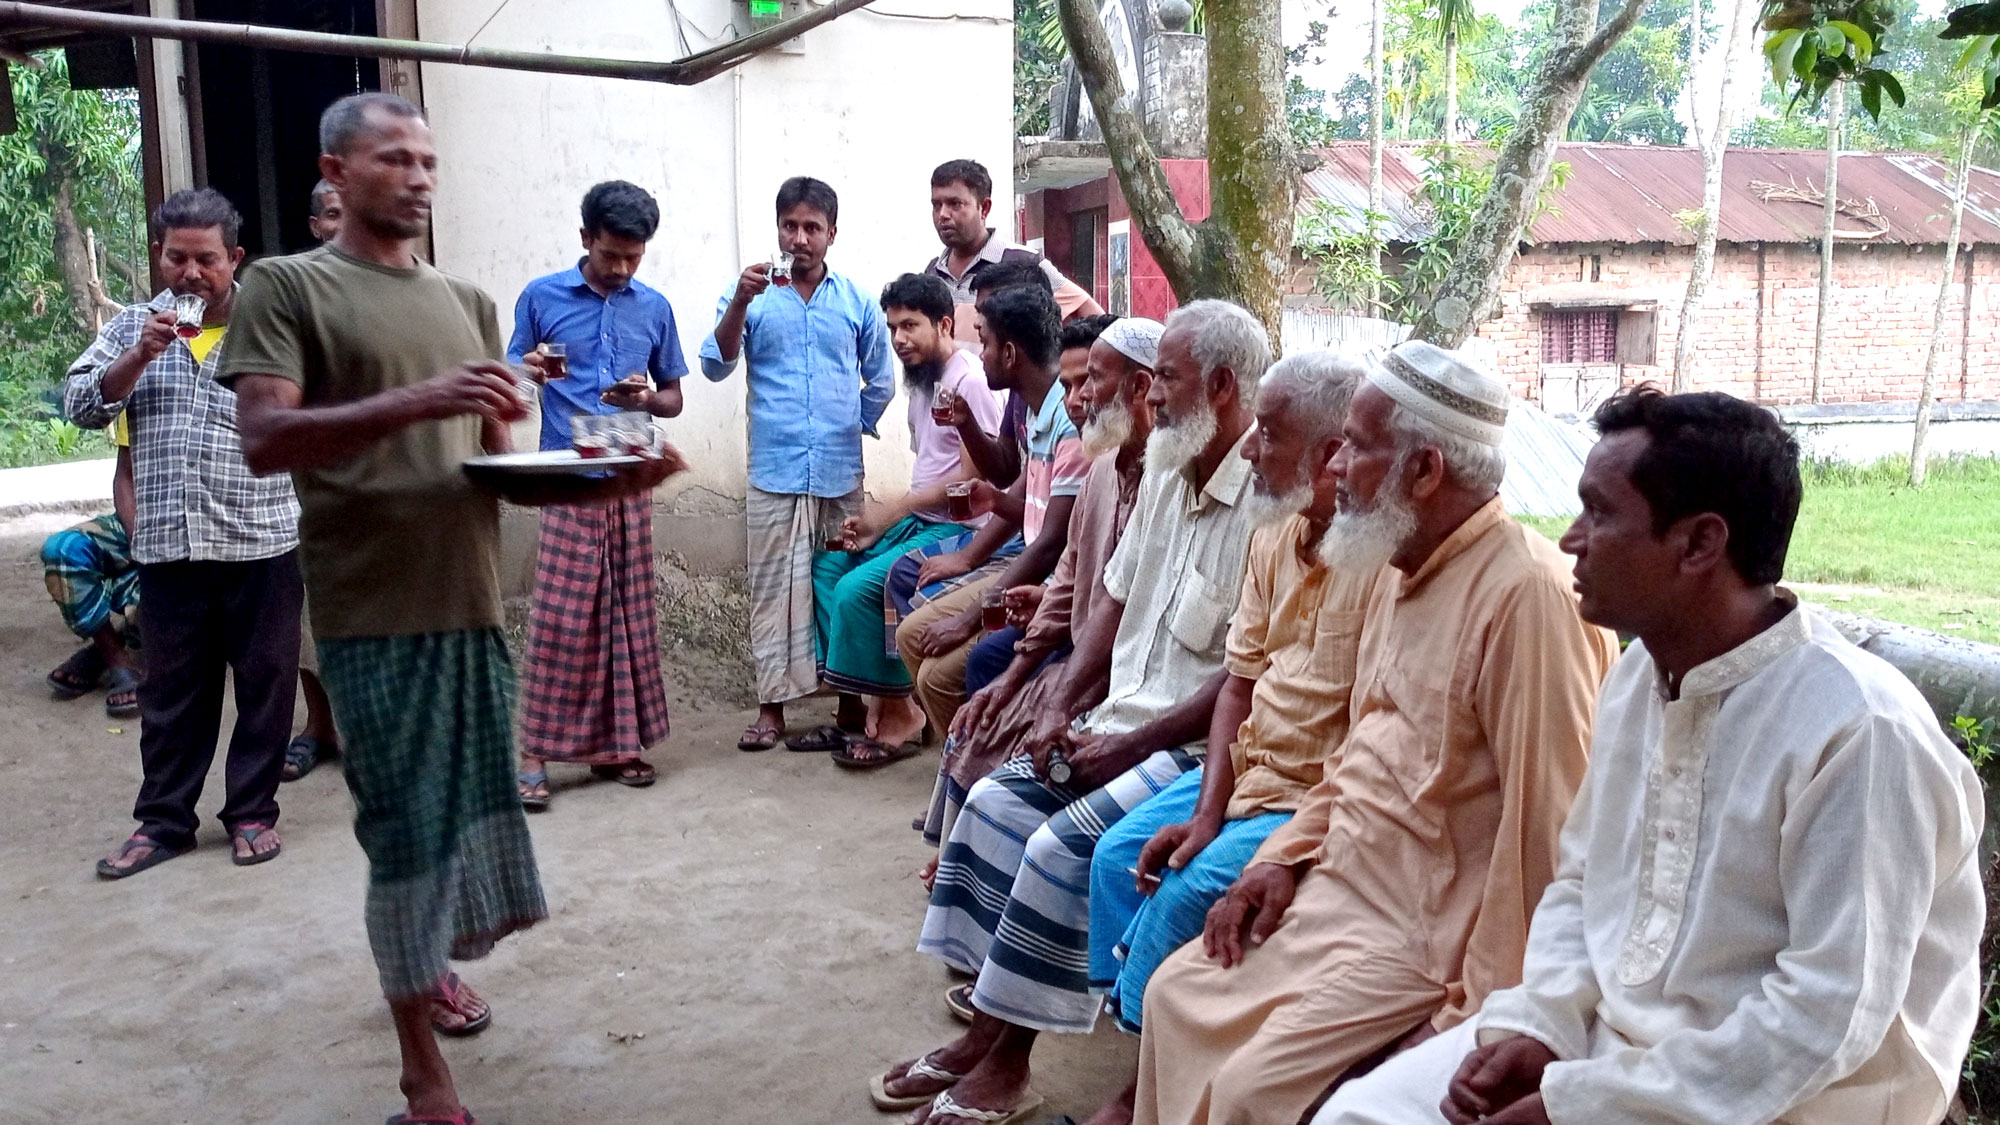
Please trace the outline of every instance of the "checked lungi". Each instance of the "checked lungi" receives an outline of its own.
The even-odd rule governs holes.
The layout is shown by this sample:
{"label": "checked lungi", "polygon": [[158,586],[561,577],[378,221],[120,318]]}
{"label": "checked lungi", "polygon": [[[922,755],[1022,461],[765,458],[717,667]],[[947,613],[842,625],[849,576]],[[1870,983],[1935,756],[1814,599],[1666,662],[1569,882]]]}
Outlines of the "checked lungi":
{"label": "checked lungi", "polygon": [[423,995],[445,975],[450,959],[475,959],[489,952],[499,939],[548,916],[531,841],[516,787],[511,726],[513,678],[503,635],[497,627],[391,637],[320,639],[321,674],[344,742],[343,769],[356,806],[355,833],[370,862],[365,924],[384,994],[392,999]]}
{"label": "checked lungi", "polygon": [[51,535],[44,541],[41,552],[47,588],[70,631],[87,641],[100,631],[114,613],[129,617],[138,600],[138,572],[131,554],[130,539],[123,522],[116,514],[105,514]]}
{"label": "checked lungi", "polygon": [[1101,1000],[1089,990],[1089,895],[1091,854],[1105,831],[1201,761],[1180,747],[1159,752],[1094,792],[1083,794],[1039,780],[1029,757],[1015,757],[974,786],[941,856],[918,948],[977,978],[971,1003],[978,1009],[1027,1029],[1085,1034],[1093,1028]]}
{"label": "checked lungi", "polygon": [[632,761],[669,736],[669,715],[657,635],[650,495],[637,495],[607,505],[550,507],[544,510],[522,679],[521,750],[526,757],[587,765],[614,765]]}

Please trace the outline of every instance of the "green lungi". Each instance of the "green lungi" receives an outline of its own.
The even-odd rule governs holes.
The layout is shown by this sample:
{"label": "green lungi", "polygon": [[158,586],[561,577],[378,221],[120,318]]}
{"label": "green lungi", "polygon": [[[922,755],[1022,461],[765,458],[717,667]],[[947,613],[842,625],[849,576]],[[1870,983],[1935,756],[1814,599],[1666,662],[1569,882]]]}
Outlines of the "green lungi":
{"label": "green lungi", "polygon": [[356,805],[355,833],[370,863],[365,923],[385,995],[393,999],[424,995],[449,971],[449,960],[481,958],[501,938],[548,916],[516,783],[512,720],[514,679],[502,632],[490,628],[381,638],[323,638],[318,643],[323,681],[343,740],[345,775]]}
{"label": "green lungi", "polygon": [[813,564],[814,607],[819,677],[825,685],[837,691],[887,697],[910,695],[911,677],[894,642],[895,618],[885,619],[884,590],[890,568],[911,551],[966,531],[960,524],[935,522],[912,514],[889,527],[878,541],[862,552],[816,552]]}

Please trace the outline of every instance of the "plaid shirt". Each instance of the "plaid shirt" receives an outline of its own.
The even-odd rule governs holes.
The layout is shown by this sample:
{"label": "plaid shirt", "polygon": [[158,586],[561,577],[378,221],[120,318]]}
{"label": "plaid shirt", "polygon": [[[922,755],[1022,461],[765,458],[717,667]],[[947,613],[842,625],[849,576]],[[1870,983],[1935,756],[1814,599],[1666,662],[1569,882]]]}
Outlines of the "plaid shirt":
{"label": "plaid shirt", "polygon": [[149,303],[127,307],[105,327],[67,374],[63,406],[65,415],[81,428],[103,428],[128,411],[137,498],[137,526],[132,549],[134,560],[143,565],[182,561],[249,561],[277,556],[296,547],[299,507],[288,476],[254,476],[243,459],[236,415],[236,394],[214,381],[223,346],[218,345],[199,366],[186,343],[177,338],[140,376],[132,392],[123,401],[105,402],[100,389],[109,364],[138,343],[143,325],[154,312],[173,308],[171,290],[156,295]]}

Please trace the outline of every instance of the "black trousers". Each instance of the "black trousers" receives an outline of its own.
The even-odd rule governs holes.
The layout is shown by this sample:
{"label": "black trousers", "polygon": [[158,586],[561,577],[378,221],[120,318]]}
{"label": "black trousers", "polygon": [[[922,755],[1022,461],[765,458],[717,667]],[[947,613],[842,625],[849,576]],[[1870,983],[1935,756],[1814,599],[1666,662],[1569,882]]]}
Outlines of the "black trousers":
{"label": "black trousers", "polygon": [[219,739],[225,671],[233,674],[237,715],[225,769],[226,795],[219,819],[226,830],[248,823],[275,823],[279,812],[276,796],[295,706],[303,587],[295,550],[272,558],[247,562],[190,561],[139,566],[140,611],[146,643],[146,672],[139,694],[142,728],[140,746],[144,778],[134,811],[141,833],[173,849],[193,846],[198,822],[196,807]]}

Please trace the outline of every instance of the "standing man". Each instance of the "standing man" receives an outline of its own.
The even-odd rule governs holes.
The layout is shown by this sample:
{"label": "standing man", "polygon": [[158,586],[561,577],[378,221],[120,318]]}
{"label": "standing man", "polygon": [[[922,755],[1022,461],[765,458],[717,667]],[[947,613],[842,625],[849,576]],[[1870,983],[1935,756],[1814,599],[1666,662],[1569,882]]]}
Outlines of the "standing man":
{"label": "standing man", "polygon": [[[524,806],[545,809],[550,800],[545,761],[590,766],[594,774],[634,787],[650,786],[657,774],[641,755],[670,733],[657,638],[651,496],[641,492],[605,506],[551,506],[544,511],[525,659],[519,791]],[[563,345],[567,368],[541,388],[541,450],[570,449],[574,417],[633,410],[664,419],[678,416],[684,406],[679,381],[687,372],[673,311],[666,298],[634,277],[659,224],[659,208],[651,195],[629,182],[609,181],[591,188],[581,204],[583,256],[574,267],[530,282],[517,302],[509,359],[518,364],[541,344]]]}
{"label": "standing man", "polygon": [[343,210],[338,193],[323,179],[316,183],[311,193],[309,208],[309,228],[315,239],[322,243],[330,242],[338,232],[343,216]]}
{"label": "standing man", "polygon": [[[416,107],[392,94],[373,92],[342,98],[320,119],[321,171],[348,209],[339,234],[322,252],[264,260],[251,272],[225,376],[241,388],[245,455],[259,473],[291,471],[302,496],[304,545],[323,675],[347,744],[343,765],[356,808],[356,833],[370,862],[366,928],[401,1046],[405,1122],[469,1122],[432,1031],[466,1035],[487,1025],[491,1010],[449,970],[449,960],[484,956],[499,939],[547,916],[533,851],[513,778],[512,674],[505,646],[497,571],[499,504],[469,487],[460,467],[468,457],[507,449],[507,424],[527,413],[503,354],[494,302],[475,286],[429,267],[415,249],[428,227],[437,162],[429,128]],[[595,499],[612,499],[654,486],[681,466],[671,455],[612,472]]]}
{"label": "standing man", "polygon": [[[219,736],[225,669],[233,676],[238,715],[228,751],[225,803],[220,816],[239,866],[264,862],[279,855],[277,789],[295,701],[301,582],[296,554],[299,507],[288,481],[256,479],[244,461],[238,435],[236,396],[215,381],[221,343],[235,303],[241,217],[227,199],[209,188],[171,195],[153,216],[153,251],[170,288],[114,317],[69,371],[63,412],[80,427],[101,428],[128,416],[137,495],[132,555],[139,568],[139,597],[150,666],[138,689],[144,778],[134,813],[141,827],[96,867],[103,878],[124,878],[193,849],[198,819],[195,809]],[[176,300],[199,297],[205,310],[187,338],[177,334]]]}
{"label": "standing man", "polygon": [[1594,415],[1600,434],[1578,485],[1584,511],[1563,537],[1586,619],[1636,636],[1603,688],[1585,785],[1563,833],[1560,869],[1534,912],[1520,985],[1490,996],[1477,1015],[1339,1090],[1316,1120],[1324,1125],[1671,1123],[1928,1124],[1944,1119],[1981,1006],[1980,780],[1909,681],[1880,658],[1859,650],[1777,584],[1802,494],[1796,443],[1770,411],[1719,393],[1667,396],[1645,387],[1608,400]]}
{"label": "standing man", "polygon": [[952,286],[956,304],[959,339],[976,349],[981,346],[976,335],[973,311],[975,280],[979,274],[1001,264],[1020,262],[1039,268],[1048,276],[1064,322],[1105,311],[1085,290],[1066,277],[1040,253],[1013,244],[988,224],[992,205],[992,179],[986,167],[970,159],[956,159],[940,165],[931,176],[932,222],[945,249],[926,269]]}
{"label": "standing man", "polygon": [[[877,437],[876,426],[895,392],[889,333],[874,296],[827,266],[825,257],[837,234],[838,198],[829,184],[807,177],[795,177],[782,183],[776,201],[779,250],[790,257],[789,272],[774,280],[771,262],[749,265],[719,303],[717,326],[700,348],[703,374],[720,382],[748,359],[749,489],[746,497],[752,658],[755,662],[759,713],[737,744],[741,750],[768,750],[785,734],[784,704],[817,691],[813,585],[813,554],[860,507],[863,476],[861,436]],[[864,715],[843,716],[845,729],[862,729]]]}

